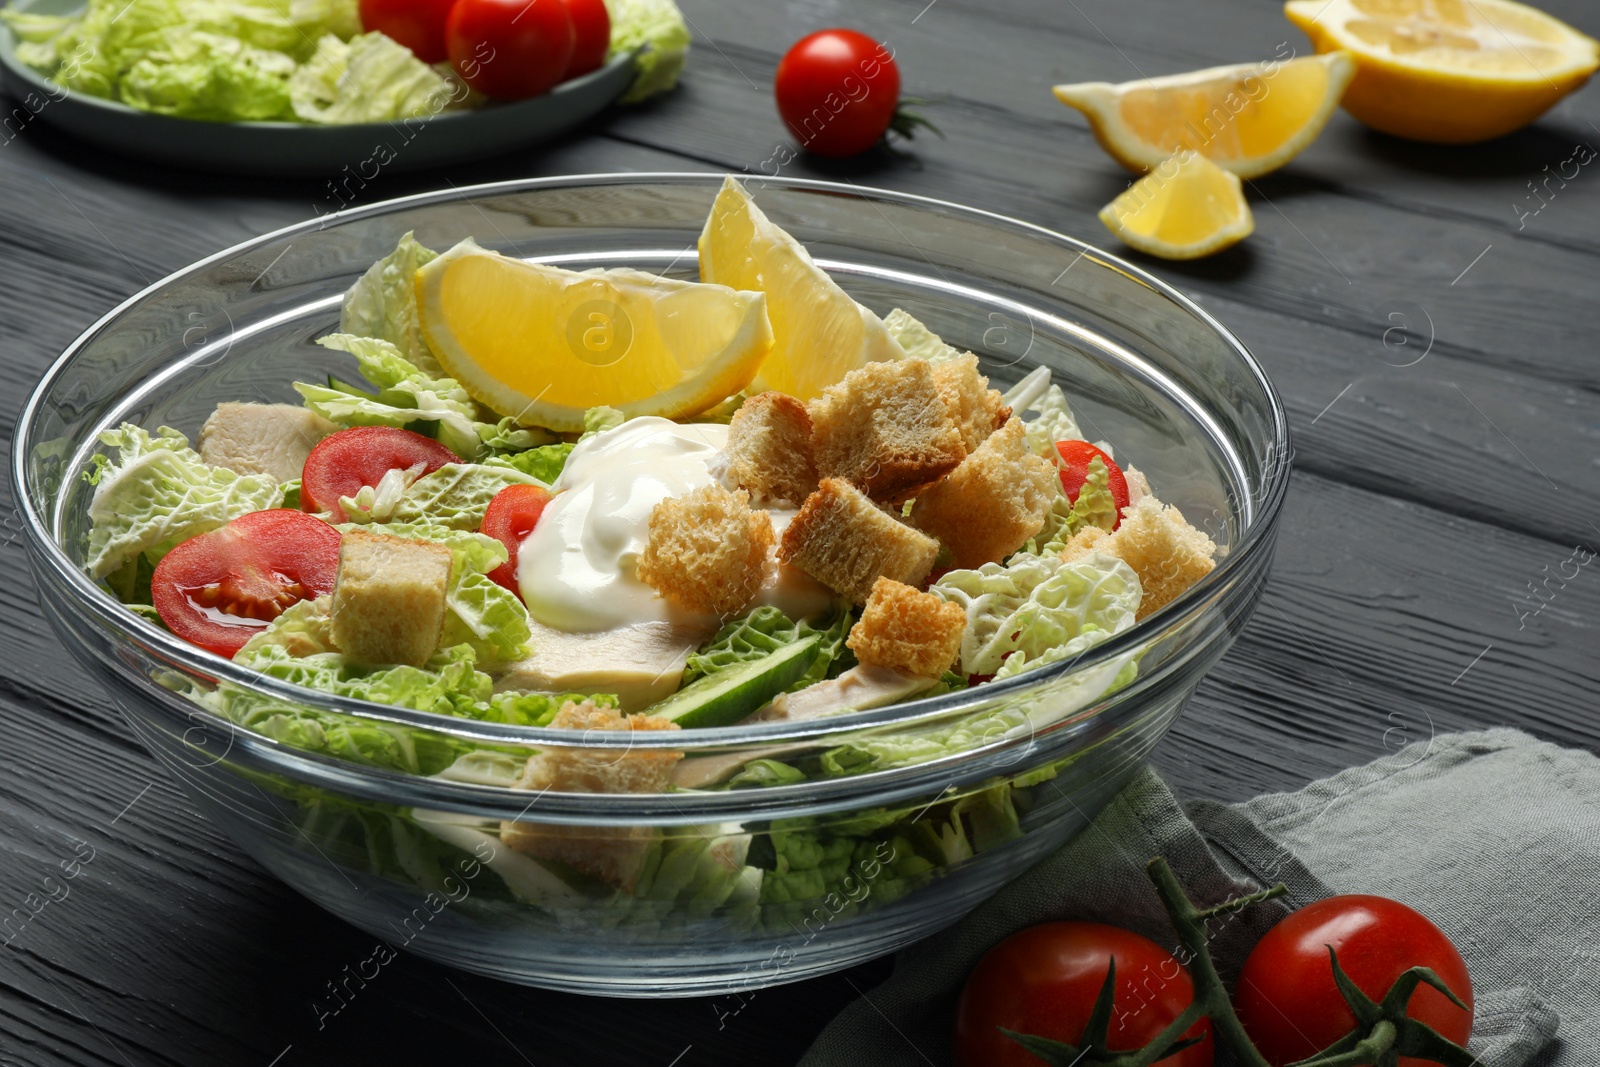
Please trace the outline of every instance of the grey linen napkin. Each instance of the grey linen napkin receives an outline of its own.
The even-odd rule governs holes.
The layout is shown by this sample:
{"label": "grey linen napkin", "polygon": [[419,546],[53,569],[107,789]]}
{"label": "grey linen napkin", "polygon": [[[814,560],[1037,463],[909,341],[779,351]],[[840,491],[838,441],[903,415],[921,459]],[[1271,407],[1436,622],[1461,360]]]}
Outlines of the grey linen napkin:
{"label": "grey linen napkin", "polygon": [[[991,898],[956,926],[902,952],[892,977],[845,1009],[817,1038],[800,1067],[940,1067],[951,1062],[950,1033],[956,997],[968,972],[990,947],[1022,927],[1061,918],[1096,920],[1133,929],[1171,948],[1176,942],[1143,869],[1149,857],[1164,855],[1193,898],[1205,905],[1282,880],[1294,907],[1337,893],[1371,893],[1401,899],[1432,919],[1460,949],[1473,979],[1476,1009],[1470,1048],[1484,1067],[1600,1064],[1600,759],[1587,752],[1558,748],[1511,729],[1440,736],[1290,793],[1261,796],[1238,806],[1196,801],[1186,812],[1160,778],[1147,768],[1079,836]],[[1214,923],[1211,950],[1225,978],[1232,979],[1257,938],[1287,912],[1276,900]]]}

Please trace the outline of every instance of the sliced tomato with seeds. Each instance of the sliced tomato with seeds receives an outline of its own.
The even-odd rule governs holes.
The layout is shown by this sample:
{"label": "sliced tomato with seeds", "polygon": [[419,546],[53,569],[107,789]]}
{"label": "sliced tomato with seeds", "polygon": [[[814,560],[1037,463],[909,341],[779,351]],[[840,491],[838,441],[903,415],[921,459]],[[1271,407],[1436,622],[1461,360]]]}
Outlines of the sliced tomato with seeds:
{"label": "sliced tomato with seeds", "polygon": [[520,484],[509,486],[499,491],[488,506],[479,531],[498,540],[508,549],[509,561],[489,573],[489,577],[497,583],[520,596],[516,573],[518,551],[524,539],[533,531],[553,494],[537,485]]}
{"label": "sliced tomato with seeds", "polygon": [[302,472],[301,503],[306,512],[331,513],[335,522],[344,522],[346,517],[339,503],[341,497],[353,497],[363,486],[375,486],[392,469],[406,470],[421,465],[420,477],[448,464],[461,462],[460,457],[439,442],[409,430],[376,426],[353,428],[337,432],[322,440],[309,454]]}
{"label": "sliced tomato with seeds", "polygon": [[297,602],[332,593],[337,573],[341,535],[331,524],[293,509],[274,509],[247,514],[218,529],[181,542],[156,565],[152,579],[152,600],[164,623],[178,636],[217,655],[232,657],[245,642]]}
{"label": "sliced tomato with seeds", "polygon": [[1108,485],[1114,500],[1117,518],[1113,530],[1120,524],[1122,512],[1130,503],[1129,491],[1123,471],[1109,455],[1089,442],[1081,440],[1057,441],[1056,447],[1061,459],[1059,470],[1063,490],[1071,502],[1075,504],[1088,476],[1088,467],[1093,459],[1099,458],[1108,469]]}

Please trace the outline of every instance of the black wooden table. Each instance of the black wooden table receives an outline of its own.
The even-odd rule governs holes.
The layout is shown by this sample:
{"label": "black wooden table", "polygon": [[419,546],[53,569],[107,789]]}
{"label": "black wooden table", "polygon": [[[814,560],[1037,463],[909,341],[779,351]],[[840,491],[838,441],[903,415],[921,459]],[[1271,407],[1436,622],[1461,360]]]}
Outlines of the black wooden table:
{"label": "black wooden table", "polygon": [[[1600,749],[1600,567],[1570,564],[1576,545],[1600,546],[1600,163],[1548,182],[1581,145],[1600,146],[1600,89],[1567,98],[1536,126],[1489,146],[1444,150],[1373,135],[1340,113],[1313,147],[1285,170],[1249,184],[1258,232],[1242,246],[1196,265],[1146,264],[1227,323],[1257,353],[1286,399],[1295,436],[1294,475],[1272,580],[1253,623],[1202,687],[1155,761],[1184,795],[1232,799],[1288,788],[1443,731],[1509,723],[1561,744]],[[673,1065],[792,1062],[833,1012],[888,972],[884,962],[756,995],[738,1015],[721,1017],[708,1000],[614,1002],[513,987],[402,956],[320,1029],[311,1005],[343,968],[367,958],[371,940],[293,894],[203,822],[92,685],[74,668],[40,618],[9,500],[0,550],[0,915],[49,892],[49,903],[0,950],[0,1064],[250,1065],[413,1063]],[[577,137],[489,164],[346,184],[231,179],[160,170],[100,155],[41,126],[7,124],[0,150],[0,356],[8,382],[0,412],[6,434],[39,372],[83,328],[126,295],[201,256],[318,212],[434,187],[524,176],[628,170],[759,170],[787,140],[769,88],[778,56],[804,32],[845,22],[893,45],[911,95],[943,98],[935,117],[949,139],[918,139],[913,160],[885,154],[834,164],[799,158],[784,173],[851,180],[973,204],[1115,247],[1094,216],[1128,179],[1096,146],[1080,117],[1050,98],[1053,82],[1141,77],[1307,49],[1274,0],[888,0],[864,12],[834,0],[684,0],[698,40],[684,85],[667,99],[607,115]],[[1590,0],[1546,0],[1545,7],[1594,35],[1600,16]],[[92,857],[62,898],[58,864]]]}

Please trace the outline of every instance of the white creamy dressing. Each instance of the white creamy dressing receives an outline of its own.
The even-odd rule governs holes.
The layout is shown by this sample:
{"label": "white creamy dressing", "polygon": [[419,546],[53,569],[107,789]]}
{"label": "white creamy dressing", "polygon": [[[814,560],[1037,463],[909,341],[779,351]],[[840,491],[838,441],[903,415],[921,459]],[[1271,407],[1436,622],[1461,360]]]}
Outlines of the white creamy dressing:
{"label": "white creamy dressing", "polygon": [[[663,500],[683,495],[718,480],[728,431],[724,424],[679,424],[660,417],[641,417],[582,441],[574,449],[553,487],[556,494],[518,551],[518,581],[530,615],[545,626],[570,632],[599,632],[655,620],[693,622],[700,618],[674,607],[636,577],[636,563],[646,544],[650,511]],[[774,604],[794,619],[825,611],[833,599],[827,589],[801,572],[779,564],[755,600],[757,604]],[[778,535],[794,516],[793,510],[767,508]],[[713,628],[718,620],[709,616],[702,621]]]}

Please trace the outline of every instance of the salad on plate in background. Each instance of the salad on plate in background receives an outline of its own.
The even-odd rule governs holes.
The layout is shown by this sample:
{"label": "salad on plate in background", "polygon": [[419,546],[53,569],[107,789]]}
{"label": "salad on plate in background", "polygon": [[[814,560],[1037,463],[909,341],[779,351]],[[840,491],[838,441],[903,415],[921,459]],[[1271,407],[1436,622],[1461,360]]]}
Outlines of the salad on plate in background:
{"label": "salad on plate in background", "polygon": [[[620,267],[579,272],[503,256],[466,239],[440,255],[407,235],[345,294],[339,329],[317,343],[352,358],[358,375],[292,383],[301,403],[219,403],[192,443],[178,430],[124,424],[103,434],[93,466],[86,568],[134,612],[203,649],[295,686],[444,716],[579,731],[668,731],[809,720],[904,703],[1069,661],[1166,605],[1212,569],[1217,549],[1106,443],[1085,441],[1049,368],[1035,369],[1004,392],[991,388],[974,355],[954,349],[900,308],[881,318],[852,299],[729,177],[700,236],[698,283]],[[331,714],[225,682],[195,697],[228,722],[291,746],[390,770],[527,790],[630,794],[785,785],[925,762],[966,744],[970,722],[868,736],[818,752],[779,747],[729,758],[651,749],[497,749]],[[1019,780],[918,813],[867,813],[850,832],[773,826],[759,856],[734,829],[695,838],[696,856],[717,847],[725,900],[742,878],[754,903],[808,899],[864,850],[896,840],[897,876],[910,879],[1016,835]],[[502,875],[521,900],[544,900],[552,890],[648,899],[709,892],[694,862],[663,883],[662,849],[691,846],[642,835],[584,837],[522,822],[493,826],[418,810],[408,824],[457,849],[491,838],[509,846]],[[1087,706],[1133,679],[1136,653],[1098,673],[1075,706]]]}
{"label": "salad on plate in background", "polygon": [[9,7],[0,13],[17,40],[16,58],[64,90],[119,102],[143,111],[198,120],[345,124],[401,121],[540,95],[555,86],[631,54],[636,74],[620,102],[634,102],[674,87],[685,60],[691,36],[673,0],[97,0],[89,0],[81,11],[63,15]]}

